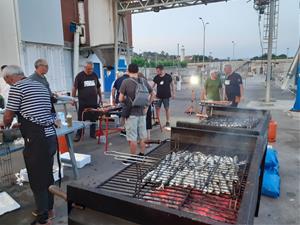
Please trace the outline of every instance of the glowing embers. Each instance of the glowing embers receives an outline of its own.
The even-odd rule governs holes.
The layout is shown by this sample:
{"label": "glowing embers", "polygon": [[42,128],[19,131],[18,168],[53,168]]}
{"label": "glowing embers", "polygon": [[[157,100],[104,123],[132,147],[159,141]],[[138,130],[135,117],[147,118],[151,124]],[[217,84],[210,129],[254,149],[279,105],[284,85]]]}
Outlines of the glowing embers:
{"label": "glowing embers", "polygon": [[154,189],[144,195],[143,199],[147,202],[164,206],[175,209],[180,210],[191,213],[200,217],[207,217],[214,220],[218,221],[232,224],[236,223],[238,211],[240,204],[240,199],[232,199],[232,197],[228,195],[216,195],[204,193],[198,190],[187,188],[176,186],[178,187],[166,187],[162,190]]}

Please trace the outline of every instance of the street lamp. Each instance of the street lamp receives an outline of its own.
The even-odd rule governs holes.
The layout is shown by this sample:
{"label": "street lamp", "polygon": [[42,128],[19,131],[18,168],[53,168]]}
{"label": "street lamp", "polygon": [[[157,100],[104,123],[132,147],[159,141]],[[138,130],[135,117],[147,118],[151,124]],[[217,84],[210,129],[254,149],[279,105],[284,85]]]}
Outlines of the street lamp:
{"label": "street lamp", "polygon": [[232,41],[232,60],[234,60],[235,54],[235,48],[236,42],[234,41]]}
{"label": "street lamp", "polygon": [[204,64],[205,50],[205,37],[206,25],[210,24],[207,22],[203,22],[205,21],[201,18],[203,17],[199,17],[200,21],[201,20],[203,27],[203,52],[202,63],[203,71],[201,72],[200,83],[201,87],[203,83]]}
{"label": "street lamp", "polygon": [[285,49],[287,50],[286,58],[288,59],[289,49],[290,48]]}

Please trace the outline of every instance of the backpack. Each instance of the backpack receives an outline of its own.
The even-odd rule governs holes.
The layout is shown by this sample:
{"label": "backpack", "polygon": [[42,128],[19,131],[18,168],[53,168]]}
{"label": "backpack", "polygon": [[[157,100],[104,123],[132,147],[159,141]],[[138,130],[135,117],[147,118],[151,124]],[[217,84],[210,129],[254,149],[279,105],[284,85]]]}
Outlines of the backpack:
{"label": "backpack", "polygon": [[143,79],[139,79],[138,82],[132,78],[129,78],[137,85],[136,88],[135,97],[132,103],[132,106],[144,107],[148,105],[149,103],[149,92],[145,84],[144,83]]}

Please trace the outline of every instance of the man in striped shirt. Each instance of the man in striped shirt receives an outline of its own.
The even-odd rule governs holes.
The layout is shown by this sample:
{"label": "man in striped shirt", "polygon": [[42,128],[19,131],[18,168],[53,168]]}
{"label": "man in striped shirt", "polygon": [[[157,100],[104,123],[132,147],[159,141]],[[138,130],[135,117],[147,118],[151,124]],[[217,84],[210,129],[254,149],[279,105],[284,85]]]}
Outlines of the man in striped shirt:
{"label": "man in striped shirt", "polygon": [[53,164],[53,157],[57,149],[57,142],[53,118],[51,114],[51,107],[50,94],[47,88],[39,82],[30,79],[26,79],[20,67],[12,65],[9,65],[3,70],[2,75],[7,84],[11,85],[8,98],[6,109],[3,120],[5,126],[9,127],[11,124],[14,116],[17,115],[20,126],[20,130],[25,142],[25,147],[23,153],[25,163],[29,179],[30,186],[33,193],[37,209],[37,215],[36,224],[51,224],[51,222],[48,218],[53,216],[53,206],[54,202],[53,195],[48,191],[48,187],[54,183],[52,170]]}

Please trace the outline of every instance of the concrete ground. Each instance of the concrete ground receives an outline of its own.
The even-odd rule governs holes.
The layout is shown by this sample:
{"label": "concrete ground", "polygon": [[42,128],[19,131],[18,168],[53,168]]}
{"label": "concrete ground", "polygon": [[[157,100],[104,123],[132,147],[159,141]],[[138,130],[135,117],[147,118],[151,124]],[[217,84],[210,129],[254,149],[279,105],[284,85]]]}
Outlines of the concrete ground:
{"label": "concrete ground", "polygon": [[[271,110],[272,116],[278,123],[277,136],[277,140],[273,145],[278,151],[280,165],[281,185],[281,193],[279,199],[274,199],[262,196],[259,217],[255,219],[254,224],[300,224],[299,172],[300,166],[300,121],[295,119],[291,118],[287,112],[293,106],[293,97],[287,92],[282,92],[278,87],[272,87],[272,97],[278,100],[271,106],[265,106],[258,100],[265,97],[264,79],[257,76],[256,77],[248,78],[245,83],[245,99],[240,107],[247,107],[266,108]],[[71,168],[64,167],[64,176],[61,189],[66,190],[66,185],[74,182],[90,186],[96,186],[116,172],[124,167],[121,163],[108,156],[103,155],[104,148],[103,144],[98,145],[95,140],[86,137],[81,143],[75,143],[75,151],[80,153],[91,154],[92,158],[92,163],[79,170],[80,178],[75,182]],[[31,192],[27,183],[23,186],[19,186],[15,185],[4,188],[21,206],[21,208],[0,217],[0,225],[19,224],[29,224],[34,219],[31,215],[31,211],[35,208]],[[182,112],[190,103],[191,86],[187,85],[183,85],[183,90],[177,93],[176,99],[171,102],[172,118],[171,124],[175,125],[176,121],[188,117]],[[67,204],[59,198],[55,198],[55,205],[56,217],[53,221],[54,224],[67,224]],[[114,134],[109,137],[109,149],[117,151],[128,152],[129,148],[124,137]],[[98,218],[94,224],[131,224],[126,221],[110,217],[110,216],[98,213]],[[13,164],[15,171],[24,167],[24,164],[21,153],[13,153]],[[153,139],[164,139],[170,136],[168,131],[161,132],[156,126],[151,133]],[[87,215],[83,224],[92,224]],[[197,96],[199,96],[199,90],[196,90]]]}

